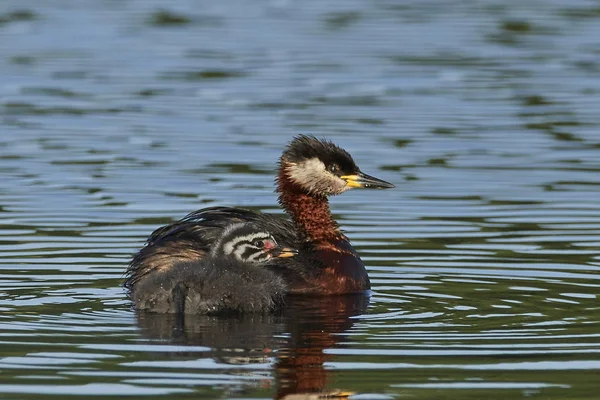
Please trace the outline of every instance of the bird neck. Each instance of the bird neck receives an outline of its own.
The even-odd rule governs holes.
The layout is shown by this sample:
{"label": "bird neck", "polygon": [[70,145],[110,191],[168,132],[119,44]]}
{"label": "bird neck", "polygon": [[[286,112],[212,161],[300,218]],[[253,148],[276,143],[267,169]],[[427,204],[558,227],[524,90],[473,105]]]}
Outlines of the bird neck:
{"label": "bird neck", "polygon": [[345,238],[338,225],[334,220],[331,214],[328,201],[326,197],[308,193],[303,189],[289,179],[283,168],[281,168],[277,180],[277,191],[279,194],[279,202],[291,217],[297,227],[303,231],[308,238],[315,242],[328,242]]}

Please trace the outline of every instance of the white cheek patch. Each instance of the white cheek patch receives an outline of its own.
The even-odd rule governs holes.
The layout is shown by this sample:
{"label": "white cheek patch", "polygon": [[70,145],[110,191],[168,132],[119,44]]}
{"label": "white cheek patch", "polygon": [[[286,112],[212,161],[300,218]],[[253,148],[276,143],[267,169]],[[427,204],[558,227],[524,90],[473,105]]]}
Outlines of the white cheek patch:
{"label": "white cheek patch", "polygon": [[296,183],[308,188],[318,183],[319,178],[326,174],[325,165],[318,158],[313,158],[302,162],[303,163],[297,163],[291,164],[288,168],[289,177]]}
{"label": "white cheek patch", "polygon": [[327,171],[324,163],[317,158],[312,158],[302,162],[290,164],[287,168],[288,175],[292,181],[301,186],[305,189],[312,193],[328,195],[336,193],[340,193],[347,190],[345,181],[338,177]]}

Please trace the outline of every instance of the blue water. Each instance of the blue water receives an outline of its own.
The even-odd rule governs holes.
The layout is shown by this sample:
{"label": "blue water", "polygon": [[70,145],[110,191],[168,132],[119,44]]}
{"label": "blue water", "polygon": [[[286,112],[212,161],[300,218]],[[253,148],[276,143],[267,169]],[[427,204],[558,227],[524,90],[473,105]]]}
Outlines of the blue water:
{"label": "blue water", "polygon": [[[417,399],[597,398],[600,363],[600,119],[600,7],[589,1],[350,1],[178,2],[62,0],[44,2],[6,0],[0,9],[0,398],[14,399],[147,397],[169,395],[175,398],[310,398],[307,393],[348,395],[358,399]],[[327,137],[351,152],[363,171],[396,184],[396,190],[353,191],[332,199],[332,210],[368,266],[373,288],[372,296],[292,300],[284,315],[235,318],[196,317],[184,320],[132,312],[121,283],[125,266],[153,229],[204,206],[232,205],[279,213],[273,186],[276,162],[284,145],[298,132]]]}

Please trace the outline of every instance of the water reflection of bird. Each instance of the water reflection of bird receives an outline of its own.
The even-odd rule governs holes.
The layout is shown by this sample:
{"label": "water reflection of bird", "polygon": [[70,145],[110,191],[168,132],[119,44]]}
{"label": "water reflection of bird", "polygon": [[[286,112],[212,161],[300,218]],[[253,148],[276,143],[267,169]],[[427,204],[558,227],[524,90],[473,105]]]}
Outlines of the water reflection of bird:
{"label": "water reflection of bird", "polygon": [[138,292],[147,278],[159,283],[161,277],[179,263],[200,260],[208,256],[224,228],[234,223],[250,222],[271,233],[280,245],[298,249],[298,257],[277,261],[277,268],[273,269],[287,284],[289,294],[338,294],[363,292],[371,287],[364,264],[331,215],[327,196],[340,194],[352,188],[390,188],[395,186],[389,183],[361,172],[349,153],[330,142],[303,135],[294,138],[282,154],[276,183],[279,202],[291,217],[291,221],[274,216],[237,208],[219,207],[206,208],[193,212],[181,220],[158,229],[150,236],[145,247],[136,254],[128,267],[125,285],[132,294]]}
{"label": "water reflection of bird", "polygon": [[[170,351],[159,353],[175,361],[212,359],[218,367],[211,370],[218,374],[223,365],[264,364],[264,368],[252,369],[235,369],[240,373],[247,371],[262,371],[272,365],[274,378],[263,383],[272,388],[274,399],[339,399],[353,389],[352,384],[347,382],[339,391],[331,388],[336,386],[335,370],[327,367],[327,363],[336,357],[329,349],[346,347],[350,339],[347,334],[360,319],[356,317],[365,313],[369,303],[369,296],[359,295],[333,296],[292,296],[286,299],[286,307],[278,314],[246,314],[233,318],[221,316],[187,315],[183,318],[177,315],[140,312],[136,313],[137,322],[142,336],[159,345],[169,343],[176,344]],[[235,391],[228,397],[246,397],[254,385],[261,384],[254,380],[245,380],[242,386],[235,384],[223,390]],[[265,397],[263,388],[259,395]]]}
{"label": "water reflection of bird", "polygon": [[224,229],[213,245],[209,255],[199,260],[178,263],[161,274],[152,274],[138,283],[132,292],[135,309],[163,313],[188,314],[238,313],[261,312],[273,310],[282,303],[287,287],[283,279],[265,267],[274,260],[293,256],[297,254],[296,250],[279,246],[271,234],[262,230],[253,223],[235,223]]}

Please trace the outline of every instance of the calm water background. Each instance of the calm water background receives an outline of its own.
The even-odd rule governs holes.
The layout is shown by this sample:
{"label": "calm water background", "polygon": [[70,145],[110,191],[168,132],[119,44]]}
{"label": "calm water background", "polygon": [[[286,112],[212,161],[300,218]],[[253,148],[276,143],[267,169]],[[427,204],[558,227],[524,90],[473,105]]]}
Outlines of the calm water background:
{"label": "calm water background", "polygon": [[[230,2],[118,0],[3,0],[0,13],[0,399],[28,399],[171,395],[175,398],[270,398],[294,393],[350,391],[359,399],[417,398],[422,399],[599,398],[600,351],[600,5],[591,1],[235,1]],[[328,137],[350,151],[364,171],[395,183],[398,188],[383,192],[353,191],[332,200],[333,211],[367,263],[373,286],[373,297],[296,300],[285,315],[234,319],[198,318],[179,321],[165,317],[133,314],[121,285],[125,264],[153,229],[204,205],[236,205],[278,213],[272,182],[276,161],[286,141],[299,132]]]}

